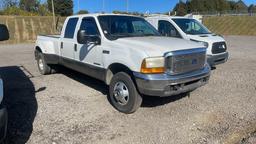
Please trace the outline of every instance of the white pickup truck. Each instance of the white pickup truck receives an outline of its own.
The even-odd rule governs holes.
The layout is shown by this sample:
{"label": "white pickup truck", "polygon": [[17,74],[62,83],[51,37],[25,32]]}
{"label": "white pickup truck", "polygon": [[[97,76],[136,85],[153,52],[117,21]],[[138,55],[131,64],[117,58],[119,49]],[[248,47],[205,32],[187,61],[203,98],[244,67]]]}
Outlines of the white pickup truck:
{"label": "white pickup truck", "polygon": [[207,28],[195,19],[191,18],[173,16],[175,17],[173,17],[161,15],[152,16],[145,19],[154,26],[163,36],[179,38],[197,42],[202,43],[206,48],[207,46],[207,58],[208,62],[211,67],[215,67],[216,65],[224,63],[228,60],[229,54],[227,51],[227,46],[225,41],[223,37],[222,36],[211,33]]}
{"label": "white pickup truck", "polygon": [[210,74],[210,68],[206,61],[206,49],[202,44],[175,38],[162,37],[155,28],[144,19],[139,17],[125,15],[105,14],[89,14],[87,15],[80,15],[68,17],[65,22],[62,30],[61,35],[45,36],[38,36],[35,47],[35,57],[37,61],[39,70],[43,74],[50,74],[52,70],[52,65],[59,64],[100,80],[104,81],[109,87],[109,93],[110,103],[119,111],[125,113],[131,113],[136,111],[140,106],[142,102],[142,95],[153,96],[170,96],[192,91],[199,87],[204,85],[208,82]]}

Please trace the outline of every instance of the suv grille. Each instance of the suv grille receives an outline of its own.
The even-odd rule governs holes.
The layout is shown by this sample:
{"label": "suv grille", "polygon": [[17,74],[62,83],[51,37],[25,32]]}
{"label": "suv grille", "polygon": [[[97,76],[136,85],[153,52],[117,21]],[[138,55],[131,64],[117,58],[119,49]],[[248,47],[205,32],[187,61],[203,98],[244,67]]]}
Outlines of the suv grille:
{"label": "suv grille", "polygon": [[217,43],[213,43],[212,48],[212,53],[215,54],[222,53],[227,51],[227,46],[225,42],[215,42]]}
{"label": "suv grille", "polygon": [[166,65],[167,69],[170,74],[180,74],[189,72],[201,69],[203,68],[206,62],[206,52],[204,51],[205,52],[189,53],[191,54],[176,55],[170,56],[166,58]]}

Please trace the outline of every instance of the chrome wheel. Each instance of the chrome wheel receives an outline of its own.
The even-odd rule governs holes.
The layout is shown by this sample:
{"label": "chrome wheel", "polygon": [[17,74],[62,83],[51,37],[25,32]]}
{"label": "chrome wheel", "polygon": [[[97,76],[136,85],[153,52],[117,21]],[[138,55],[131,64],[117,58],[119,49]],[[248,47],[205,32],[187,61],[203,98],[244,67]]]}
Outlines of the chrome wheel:
{"label": "chrome wheel", "polygon": [[45,69],[44,68],[43,60],[40,58],[38,61],[38,65],[40,69],[41,70]]}
{"label": "chrome wheel", "polygon": [[126,105],[128,103],[129,99],[129,91],[126,85],[122,82],[117,82],[114,87],[114,94],[113,92],[115,100],[121,105]]}

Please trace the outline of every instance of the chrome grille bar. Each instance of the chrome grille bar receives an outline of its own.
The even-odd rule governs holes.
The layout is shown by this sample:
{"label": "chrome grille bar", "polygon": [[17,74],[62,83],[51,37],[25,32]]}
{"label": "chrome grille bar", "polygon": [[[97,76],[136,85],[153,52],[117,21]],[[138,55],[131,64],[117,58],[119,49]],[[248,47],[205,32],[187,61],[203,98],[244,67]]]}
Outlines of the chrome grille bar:
{"label": "chrome grille bar", "polygon": [[206,62],[206,49],[204,48],[196,48],[198,49],[181,50],[168,53],[165,55],[166,59],[166,65],[167,73],[173,75],[181,74],[198,70],[203,68]]}

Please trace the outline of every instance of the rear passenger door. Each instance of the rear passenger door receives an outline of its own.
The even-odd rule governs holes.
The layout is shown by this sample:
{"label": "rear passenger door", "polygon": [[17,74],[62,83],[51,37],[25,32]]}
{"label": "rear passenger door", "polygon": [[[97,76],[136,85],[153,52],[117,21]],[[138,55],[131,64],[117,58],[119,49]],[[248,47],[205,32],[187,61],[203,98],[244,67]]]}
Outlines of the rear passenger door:
{"label": "rear passenger door", "polygon": [[70,18],[67,23],[66,26],[63,36],[63,39],[62,37],[60,46],[61,56],[66,60],[74,60],[74,51],[76,43],[75,33],[77,25],[79,18]]}
{"label": "rear passenger door", "polygon": [[180,34],[176,28],[168,21],[164,20],[159,20],[158,23],[158,30],[161,34],[162,35],[167,37],[171,37],[182,38]]}

